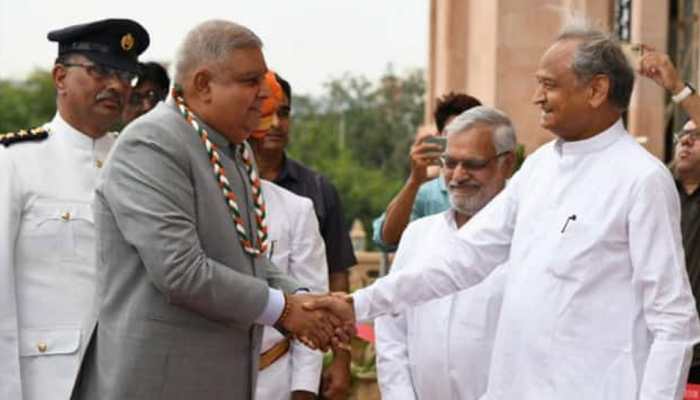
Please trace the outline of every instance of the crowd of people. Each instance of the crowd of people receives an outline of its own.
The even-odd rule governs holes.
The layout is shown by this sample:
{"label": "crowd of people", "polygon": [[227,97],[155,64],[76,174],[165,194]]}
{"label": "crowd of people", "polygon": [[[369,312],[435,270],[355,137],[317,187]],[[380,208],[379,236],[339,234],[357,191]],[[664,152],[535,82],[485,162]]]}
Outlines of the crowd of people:
{"label": "crowd of people", "polygon": [[[107,19],[50,31],[47,38],[59,44],[52,72],[58,111],[45,126],[0,135],[0,390],[1,399],[254,399],[263,400],[346,399],[351,386],[349,344],[358,321],[375,320],[378,379],[383,399],[558,399],[682,399],[687,382],[700,383],[700,327],[696,297],[700,295],[700,130],[700,98],[691,84],[683,82],[668,56],[644,45],[637,74],[660,85],[690,118],[675,138],[673,162],[668,167],[650,154],[626,130],[623,122],[636,74],[614,38],[585,26],[567,26],[540,59],[532,101],[540,112],[540,125],[557,137],[530,154],[516,173],[517,130],[507,114],[464,93],[450,93],[438,100],[434,115],[438,132],[419,132],[410,151],[410,175],[374,225],[374,242],[384,250],[396,252],[390,274],[349,295],[348,269],[356,263],[337,190],[327,178],[288,156],[292,84],[267,67],[259,37],[248,28],[226,20],[210,20],[193,27],[182,40],[175,57],[172,82],[162,65],[138,61],[151,41],[145,28],[131,19]],[[333,360],[324,368],[322,351],[332,351]]]}

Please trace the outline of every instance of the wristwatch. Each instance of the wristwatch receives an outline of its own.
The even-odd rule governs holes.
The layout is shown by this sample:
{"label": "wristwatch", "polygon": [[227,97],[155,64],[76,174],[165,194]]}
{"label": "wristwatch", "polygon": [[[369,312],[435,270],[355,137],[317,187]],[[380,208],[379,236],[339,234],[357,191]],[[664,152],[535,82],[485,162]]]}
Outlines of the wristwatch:
{"label": "wristwatch", "polygon": [[688,97],[693,94],[697,92],[694,86],[687,82],[685,82],[685,85],[683,89],[679,92],[671,97],[672,101],[677,104],[682,102],[683,101]]}

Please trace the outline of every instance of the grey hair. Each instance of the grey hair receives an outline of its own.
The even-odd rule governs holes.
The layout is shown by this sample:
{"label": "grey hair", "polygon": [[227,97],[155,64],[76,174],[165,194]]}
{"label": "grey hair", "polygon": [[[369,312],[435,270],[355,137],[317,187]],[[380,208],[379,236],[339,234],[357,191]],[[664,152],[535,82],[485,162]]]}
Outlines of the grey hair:
{"label": "grey hair", "polygon": [[574,40],[580,42],[575,50],[571,67],[579,83],[589,83],[595,75],[606,75],[611,83],[608,92],[608,100],[622,112],[628,108],[634,83],[634,72],[623,52],[617,40],[611,36],[593,28],[586,21],[580,21],[565,27],[557,37],[557,41]]}
{"label": "grey hair", "polygon": [[189,31],[177,51],[175,59],[175,67],[174,82],[181,83],[200,65],[213,63],[217,64],[223,61],[234,50],[244,48],[262,48],[262,41],[255,33],[246,27],[230,21],[220,20],[208,20],[198,25]]}
{"label": "grey hair", "polygon": [[515,131],[511,121],[505,113],[495,108],[487,106],[477,106],[463,112],[453,119],[445,129],[447,136],[461,133],[478,125],[485,125],[493,128],[492,135],[492,142],[495,148],[497,154],[515,151],[517,141]]}

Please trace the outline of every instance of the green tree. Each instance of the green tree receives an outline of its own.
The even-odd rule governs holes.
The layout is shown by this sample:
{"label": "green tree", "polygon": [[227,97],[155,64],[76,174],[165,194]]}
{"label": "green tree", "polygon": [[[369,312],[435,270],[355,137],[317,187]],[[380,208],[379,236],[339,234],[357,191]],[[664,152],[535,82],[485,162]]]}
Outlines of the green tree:
{"label": "green tree", "polygon": [[294,111],[290,154],[328,177],[338,188],[344,207],[347,228],[355,218],[359,218],[370,236],[371,221],[383,211],[390,200],[400,188],[408,171],[408,152],[417,128],[422,121],[423,114],[425,85],[422,71],[413,71],[403,76],[398,76],[389,68],[376,85],[363,77],[346,74],[341,78],[332,80],[325,85],[325,93],[318,97],[298,96],[293,101]]}
{"label": "green tree", "polygon": [[39,126],[50,120],[56,111],[55,98],[55,90],[50,72],[43,70],[35,70],[26,80],[20,81],[0,80],[0,132],[7,132]]}

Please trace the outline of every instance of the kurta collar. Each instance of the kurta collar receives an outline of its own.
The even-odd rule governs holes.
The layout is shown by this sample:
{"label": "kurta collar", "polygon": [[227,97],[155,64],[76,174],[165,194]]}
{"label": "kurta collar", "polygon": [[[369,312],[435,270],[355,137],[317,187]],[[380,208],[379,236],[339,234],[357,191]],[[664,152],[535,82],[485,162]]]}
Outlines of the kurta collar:
{"label": "kurta collar", "polygon": [[611,144],[621,137],[626,134],[622,121],[622,119],[618,119],[615,123],[605,130],[588,139],[577,141],[566,141],[560,138],[556,140],[554,147],[559,155],[570,154],[579,154],[596,152],[608,147]]}
{"label": "kurta collar", "polygon": [[[95,142],[96,140],[75,128],[63,119],[59,112],[57,112],[48,127],[50,134],[59,134],[72,145],[79,148],[90,150],[94,149]],[[104,135],[103,137],[97,140],[104,138]]]}
{"label": "kurta collar", "polygon": [[455,216],[455,212],[453,208],[451,208],[442,213],[444,220],[447,226],[451,232],[457,232],[458,230],[456,223]]}

